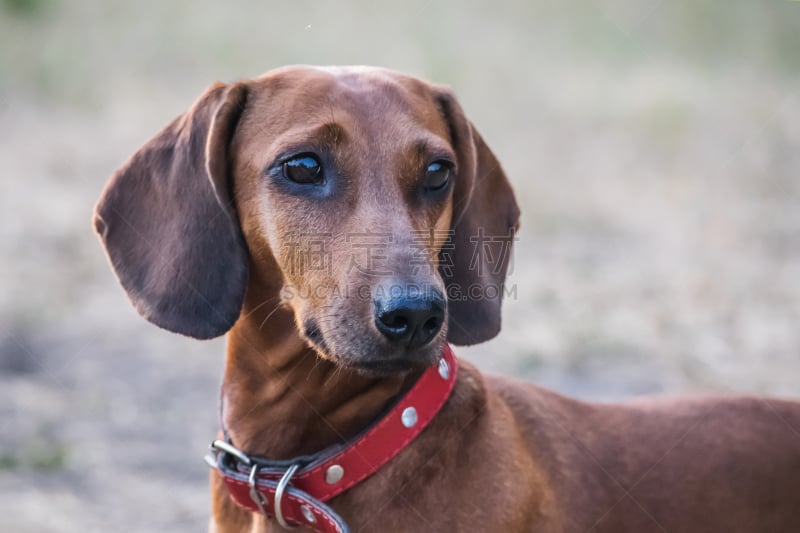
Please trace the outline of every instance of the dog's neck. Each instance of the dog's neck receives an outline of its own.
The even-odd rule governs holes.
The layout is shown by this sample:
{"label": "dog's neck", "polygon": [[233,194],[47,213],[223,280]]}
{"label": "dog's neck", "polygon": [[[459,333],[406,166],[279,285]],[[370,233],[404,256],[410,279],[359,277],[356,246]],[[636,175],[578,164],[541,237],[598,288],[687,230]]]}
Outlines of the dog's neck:
{"label": "dog's neck", "polygon": [[368,378],[319,357],[299,334],[291,310],[278,306],[276,298],[263,297],[275,291],[249,290],[241,316],[229,335],[226,366],[222,392],[223,423],[234,445],[249,454],[280,459],[316,452],[330,445],[355,436],[391,404],[394,399],[413,384],[420,373],[388,378]]}

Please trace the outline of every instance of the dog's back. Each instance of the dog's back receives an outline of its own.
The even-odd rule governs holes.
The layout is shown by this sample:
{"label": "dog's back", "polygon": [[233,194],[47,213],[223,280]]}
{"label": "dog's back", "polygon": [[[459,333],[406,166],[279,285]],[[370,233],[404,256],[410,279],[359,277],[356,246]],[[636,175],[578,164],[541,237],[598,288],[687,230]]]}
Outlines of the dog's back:
{"label": "dog's back", "polygon": [[800,405],[788,401],[749,397],[727,397],[644,400],[615,404],[591,404],[564,397],[539,387],[492,375],[486,380],[489,391],[505,401],[530,445],[530,451],[549,479],[561,515],[567,530],[584,531],[800,531]]}

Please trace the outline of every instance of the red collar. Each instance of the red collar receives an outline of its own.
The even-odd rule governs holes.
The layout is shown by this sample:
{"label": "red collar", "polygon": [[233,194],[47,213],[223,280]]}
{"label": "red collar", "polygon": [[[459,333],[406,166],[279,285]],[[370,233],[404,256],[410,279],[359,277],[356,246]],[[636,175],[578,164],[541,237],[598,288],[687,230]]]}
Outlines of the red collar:
{"label": "red collar", "polygon": [[341,518],[324,503],[369,477],[406,447],[414,438],[418,436],[439,411],[449,396],[454,386],[457,372],[457,361],[450,347],[446,345],[439,363],[427,369],[413,386],[386,415],[353,440],[330,447],[316,454],[283,461],[277,461],[248,456],[226,441],[218,440],[211,444],[212,452],[206,459],[210,466],[219,471],[234,501],[243,508],[275,518],[282,526],[302,525],[320,533],[346,533],[348,528]]}

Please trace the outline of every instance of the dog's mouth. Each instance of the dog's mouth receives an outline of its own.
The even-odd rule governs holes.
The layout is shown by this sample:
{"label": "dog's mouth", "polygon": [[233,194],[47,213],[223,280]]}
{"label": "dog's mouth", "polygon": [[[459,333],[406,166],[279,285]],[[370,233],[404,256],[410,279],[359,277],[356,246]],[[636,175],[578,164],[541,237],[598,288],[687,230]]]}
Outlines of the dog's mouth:
{"label": "dog's mouth", "polygon": [[327,339],[322,329],[313,318],[303,321],[302,334],[321,357],[338,365],[369,377],[389,377],[423,369],[435,363],[442,351],[444,339],[435,339],[423,347],[412,351],[392,349],[382,346],[380,342],[372,341],[368,339],[361,339],[357,342],[343,343],[350,345],[345,349],[335,345],[335,339]]}
{"label": "dog's mouth", "polygon": [[303,323],[303,334],[311,343],[320,348],[325,349],[325,341],[321,330],[317,322],[310,318]]}

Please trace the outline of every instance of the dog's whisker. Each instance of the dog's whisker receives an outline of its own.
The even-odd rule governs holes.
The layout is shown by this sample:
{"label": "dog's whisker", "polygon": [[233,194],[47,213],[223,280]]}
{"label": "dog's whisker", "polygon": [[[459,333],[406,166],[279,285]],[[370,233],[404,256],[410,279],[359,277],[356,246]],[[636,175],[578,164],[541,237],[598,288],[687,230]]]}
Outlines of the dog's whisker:
{"label": "dog's whisker", "polygon": [[245,314],[240,318],[247,318],[250,316],[262,307],[268,303],[272,302],[275,300],[280,298],[280,294],[266,299],[248,311],[249,312]]}
{"label": "dog's whisker", "polygon": [[283,302],[279,302],[275,307],[264,319],[259,326],[258,329],[260,331],[271,317],[284,306]]}

